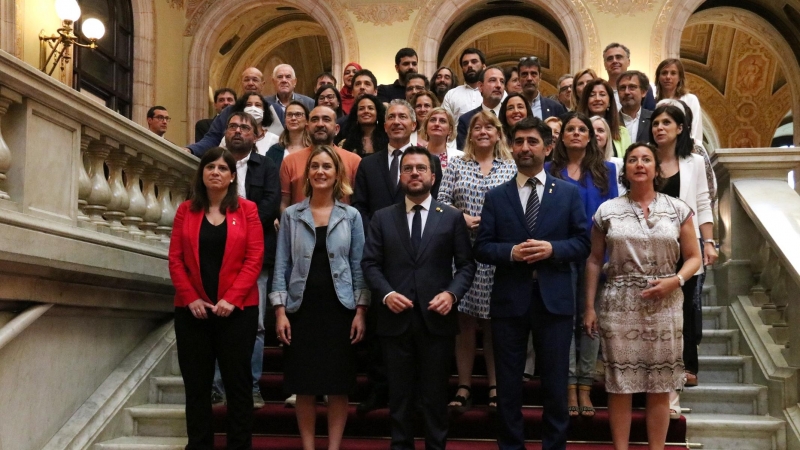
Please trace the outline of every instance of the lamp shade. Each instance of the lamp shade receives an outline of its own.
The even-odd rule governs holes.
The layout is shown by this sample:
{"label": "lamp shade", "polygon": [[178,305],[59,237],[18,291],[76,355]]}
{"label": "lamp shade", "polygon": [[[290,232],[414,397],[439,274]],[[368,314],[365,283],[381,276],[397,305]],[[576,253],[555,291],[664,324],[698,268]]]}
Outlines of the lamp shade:
{"label": "lamp shade", "polygon": [[76,0],[55,0],[55,6],[56,12],[59,18],[63,21],[67,20],[74,22],[80,18],[81,12],[80,8]]}
{"label": "lamp shade", "polygon": [[84,20],[81,26],[81,29],[85,37],[90,40],[97,40],[101,39],[104,35],[105,31],[105,27],[101,21],[95,18],[89,18]]}

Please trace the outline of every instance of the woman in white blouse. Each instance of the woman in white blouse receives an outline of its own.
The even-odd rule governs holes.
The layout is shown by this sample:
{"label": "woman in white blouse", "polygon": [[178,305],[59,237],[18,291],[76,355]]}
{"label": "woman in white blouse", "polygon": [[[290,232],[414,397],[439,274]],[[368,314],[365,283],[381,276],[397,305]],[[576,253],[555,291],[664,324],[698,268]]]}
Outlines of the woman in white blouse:
{"label": "woman in white blouse", "polygon": [[703,128],[701,108],[698,98],[693,94],[689,93],[686,84],[686,80],[684,68],[682,62],[678,59],[666,59],[659,64],[656,71],[656,100],[657,102],[663,99],[674,99],[681,100],[687,104],[692,111],[691,136],[696,144],[702,145],[703,139]]}

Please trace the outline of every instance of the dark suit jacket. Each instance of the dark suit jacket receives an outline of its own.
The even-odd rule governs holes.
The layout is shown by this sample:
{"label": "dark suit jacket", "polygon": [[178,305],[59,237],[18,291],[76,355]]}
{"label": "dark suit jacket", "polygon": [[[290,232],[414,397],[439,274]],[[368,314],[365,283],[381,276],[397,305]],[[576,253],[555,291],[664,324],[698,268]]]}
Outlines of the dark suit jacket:
{"label": "dark suit jacket", "polygon": [[[488,192],[485,198],[475,245],[476,259],[480,262],[496,266],[489,313],[494,318],[520,317],[529,312],[533,284],[532,271],[537,271],[542,301],[551,314],[568,315],[574,314],[574,288],[571,278],[570,262],[587,259],[590,247],[585,211],[576,186],[547,174],[545,187],[534,233],[528,231],[519,196],[516,177]],[[528,239],[547,241],[552,245],[553,254],[550,258],[531,264],[511,260],[512,247]]]}
{"label": "dark suit jacket", "polygon": [[258,207],[258,214],[262,224],[264,239],[264,267],[270,267],[274,266],[275,255],[277,243],[277,235],[274,228],[274,220],[280,217],[280,203],[281,199],[279,169],[271,159],[254,152],[252,152],[248,161],[247,174],[245,178],[245,190],[246,198],[254,202]]}
{"label": "dark suit jacket", "polygon": [[[285,127],[285,111],[283,107],[277,98],[277,95],[274,95],[266,97],[266,101],[272,105],[279,119],[281,124]],[[304,95],[295,92],[293,95],[293,99],[302,103],[311,111],[314,107],[315,103],[313,99]]]}
{"label": "dark suit jacket", "polygon": [[[355,207],[361,214],[365,231],[369,229],[369,221],[375,211],[391,205],[404,202],[404,193],[399,186],[394,186],[390,179],[388,150],[381,150],[362,159],[356,174],[354,192],[351,198],[351,206]],[[436,199],[442,176],[441,164],[438,157],[434,156],[434,164],[435,180],[430,194]]]}
{"label": "dark suit jacket", "polygon": [[557,101],[547,98],[540,94],[541,105],[542,109],[542,120],[546,120],[548,118],[553,116],[557,117],[561,116],[567,112],[565,108]]}
{"label": "dark suit jacket", "polygon": [[[364,276],[374,295],[373,307],[378,308],[376,333],[381,336],[397,336],[406,331],[412,319],[411,314],[421,314],[429,332],[438,335],[454,335],[458,333],[457,313],[454,307],[445,317],[426,308],[435,296],[444,291],[450,292],[460,299],[465,295],[471,285],[476,269],[471,250],[467,227],[461,211],[432,199],[419,250],[415,255],[412,249],[410,233],[404,202],[377,211],[372,218],[362,260]],[[396,314],[383,304],[383,298],[392,291],[398,292],[414,302],[414,307]],[[454,264],[456,269],[455,276],[452,269]]]}
{"label": "dark suit jacket", "polygon": [[468,128],[470,120],[483,109],[483,105],[481,105],[476,108],[467,112],[459,117],[457,127],[457,149],[463,150],[468,132]]}
{"label": "dark suit jacket", "polygon": [[[649,131],[651,126],[651,122],[652,110],[649,110],[642,107],[639,122],[637,133],[635,137],[631,136],[632,140],[632,143],[639,142],[649,142]],[[620,122],[624,127],[624,120],[622,117],[622,112],[620,112]],[[626,149],[622,149],[623,152]]]}
{"label": "dark suit jacket", "polygon": [[209,118],[205,119],[202,119],[196,122],[195,127],[195,143],[201,140],[209,130],[213,121],[213,118]]}
{"label": "dark suit jacket", "polygon": [[642,101],[643,108],[652,111],[656,109],[656,103],[655,98],[652,87],[649,87]]}

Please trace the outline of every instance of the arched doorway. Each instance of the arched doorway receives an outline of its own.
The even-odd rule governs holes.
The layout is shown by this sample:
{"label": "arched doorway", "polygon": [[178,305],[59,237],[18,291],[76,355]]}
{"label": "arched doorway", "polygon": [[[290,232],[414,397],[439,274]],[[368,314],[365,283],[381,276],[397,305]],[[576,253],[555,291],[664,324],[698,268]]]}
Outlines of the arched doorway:
{"label": "arched doorway", "polygon": [[[193,38],[189,55],[187,105],[187,122],[193,123],[207,115],[209,89],[218,88],[211,83],[223,83],[238,90],[238,77],[246,66],[258,66],[267,78],[271,76],[272,68],[280,62],[293,62],[292,58],[305,58],[299,48],[310,49],[316,47],[315,53],[307,55],[310,60],[316,58],[317,68],[309,63],[308,70],[329,69],[335,74],[341,74],[343,62],[358,59],[358,44],[351,21],[343,10],[334,8],[325,0],[246,0],[233,4],[232,0],[215,2],[208,10],[200,10],[191,16],[184,34]],[[295,69],[299,71],[306,64],[294,61]],[[298,86],[298,90],[306,90],[306,86]],[[306,76],[303,72],[304,84]]]}

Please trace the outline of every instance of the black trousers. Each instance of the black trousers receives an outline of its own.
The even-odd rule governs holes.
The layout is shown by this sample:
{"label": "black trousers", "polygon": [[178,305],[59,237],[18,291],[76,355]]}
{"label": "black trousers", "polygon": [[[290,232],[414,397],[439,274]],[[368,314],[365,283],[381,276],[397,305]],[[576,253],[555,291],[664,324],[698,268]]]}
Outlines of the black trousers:
{"label": "black trousers", "polygon": [[553,315],[546,308],[542,300],[538,283],[534,283],[528,314],[518,317],[502,318],[492,317],[491,322],[497,381],[499,433],[498,446],[500,450],[525,450],[525,426],[522,412],[523,396],[523,375],[526,361],[528,337],[532,336],[538,367],[540,367],[543,398],[542,450],[565,450],[569,420],[567,405],[567,390],[570,342],[573,330],[573,315]]}
{"label": "black trousers", "polygon": [[[391,431],[391,450],[414,450],[414,413],[417,405],[421,406],[425,427],[425,450],[445,450],[448,429],[448,382],[450,374],[450,363],[454,357],[455,335],[437,335],[429,332],[420,313],[415,310],[411,310],[412,321],[407,330],[401,335],[381,338],[387,369]],[[420,401],[416,401],[418,394]]]}
{"label": "black trousers", "polygon": [[367,373],[373,394],[380,398],[387,399],[388,394],[387,368],[385,363],[380,337],[376,334],[377,326],[377,308],[368,308],[366,315],[366,331],[364,339],[358,345],[360,349],[366,349],[367,369]]}
{"label": "black trousers", "polygon": [[697,311],[694,305],[694,296],[699,276],[695,275],[686,280],[683,287],[681,288],[684,297],[683,302],[683,356],[685,369],[697,375],[699,369],[698,348],[700,337],[697,332],[696,321],[698,320]]}
{"label": "black trousers", "polygon": [[256,336],[258,317],[258,306],[251,306],[241,310],[237,308],[226,319],[209,314],[209,319],[196,319],[186,307],[175,307],[175,327],[179,364],[185,385],[188,444],[185,450],[211,450],[215,447],[212,423],[211,391],[213,382],[215,361],[219,361],[219,366],[227,398],[227,448],[231,450],[250,450],[252,445],[253,407],[251,370],[251,358]]}

